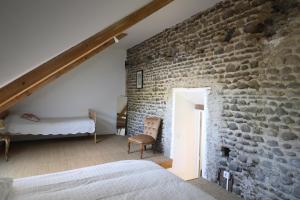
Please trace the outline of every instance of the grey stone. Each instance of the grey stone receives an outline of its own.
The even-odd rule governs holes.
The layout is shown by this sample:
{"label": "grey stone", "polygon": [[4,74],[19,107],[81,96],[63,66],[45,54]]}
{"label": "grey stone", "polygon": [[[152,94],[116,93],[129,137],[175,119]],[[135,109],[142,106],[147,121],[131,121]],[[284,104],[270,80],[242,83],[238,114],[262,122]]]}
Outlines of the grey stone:
{"label": "grey stone", "polygon": [[297,155],[295,152],[286,152],[286,155],[293,157]]}
{"label": "grey stone", "polygon": [[241,168],[239,166],[237,162],[233,161],[231,163],[230,161],[229,168],[230,170],[234,171],[241,172]]}
{"label": "grey stone", "polygon": [[300,83],[296,82],[291,82],[293,83],[289,83],[287,86],[287,87],[292,89],[296,89],[300,88]]}
{"label": "grey stone", "polygon": [[282,165],[280,164],[278,164],[278,167],[281,172],[281,173],[285,174],[290,170],[288,169]]}
{"label": "grey stone", "polygon": [[284,125],[280,125],[280,127],[278,128],[283,129],[289,129],[289,126]]}
{"label": "grey stone", "polygon": [[250,132],[251,130],[251,128],[246,124],[242,124],[240,127],[241,131],[244,132]]}
{"label": "grey stone", "polygon": [[288,144],[284,144],[282,145],[284,149],[291,149],[292,147],[292,145]]}
{"label": "grey stone", "polygon": [[234,117],[237,118],[243,118],[243,115],[239,113],[235,113]]}
{"label": "grey stone", "polygon": [[265,107],[263,111],[264,111],[265,114],[274,114],[274,110],[273,109],[269,107]]}
{"label": "grey stone", "polygon": [[244,147],[244,151],[247,153],[252,154],[256,154],[257,152],[257,150],[253,148],[248,148]]}
{"label": "grey stone", "polygon": [[281,134],[281,138],[285,141],[294,140],[298,138],[298,136],[291,132],[285,132]]}
{"label": "grey stone", "polygon": [[264,167],[268,168],[272,168],[272,162],[264,160],[264,161],[261,162],[261,165]]}
{"label": "grey stone", "polygon": [[272,151],[275,155],[279,156],[283,156],[285,154],[279,149],[281,148],[273,148]]}
{"label": "grey stone", "polygon": [[259,90],[260,86],[258,82],[255,80],[250,80],[248,83],[249,87],[254,89]]}
{"label": "grey stone", "polygon": [[249,87],[246,83],[240,82],[237,83],[237,88],[240,89],[245,89]]}
{"label": "grey stone", "polygon": [[252,139],[257,142],[264,142],[264,141],[263,137],[259,136],[253,136]]}
{"label": "grey stone", "polygon": [[247,156],[243,155],[239,155],[238,158],[238,160],[244,163],[248,162],[247,161]]}
{"label": "grey stone", "polygon": [[290,162],[291,165],[297,168],[300,168],[300,159],[291,159]]}
{"label": "grey stone", "polygon": [[255,165],[259,164],[260,162],[259,158],[252,158],[251,161],[252,164]]}
{"label": "grey stone", "polygon": [[283,63],[289,65],[299,65],[300,61],[300,57],[296,55],[289,55],[285,57]]}
{"label": "grey stone", "polygon": [[238,106],[234,104],[235,105],[233,105],[229,108],[233,111],[239,111],[239,110]]}
{"label": "grey stone", "polygon": [[246,24],[244,27],[244,32],[247,33],[262,33],[265,27],[263,23],[257,22],[253,22]]}
{"label": "grey stone", "polygon": [[267,140],[267,144],[272,147],[278,146],[278,142],[273,140],[269,140],[268,142]]}
{"label": "grey stone", "polygon": [[247,134],[246,134],[242,136],[244,137],[243,138],[247,140],[251,140],[251,136]]}
{"label": "grey stone", "polygon": [[241,141],[240,143],[243,145],[248,146],[251,144],[247,141]]}
{"label": "grey stone", "polygon": [[269,125],[272,130],[275,131],[279,131],[279,126],[275,124],[274,125],[273,123]]}
{"label": "grey stone", "polygon": [[285,158],[279,157],[275,159],[277,160],[275,161],[282,163],[287,163],[287,160]]}
{"label": "grey stone", "polygon": [[277,137],[278,136],[278,132],[274,131],[270,132],[267,132],[267,135],[273,137]]}
{"label": "grey stone", "polygon": [[269,120],[269,121],[274,122],[280,122],[281,121],[279,117],[275,116],[277,117],[271,117]]}
{"label": "grey stone", "polygon": [[278,116],[287,115],[288,114],[283,108],[279,107],[277,108],[276,108],[275,112]]}
{"label": "grey stone", "polygon": [[228,8],[228,9],[224,11],[222,16],[224,20],[225,19],[226,19],[233,16],[234,14],[234,10],[230,8]]}
{"label": "grey stone", "polygon": [[238,104],[241,105],[247,105],[247,102],[244,100],[238,100]]}
{"label": "grey stone", "polygon": [[296,122],[292,119],[293,118],[288,117],[284,117],[283,120],[283,122],[287,124],[292,124]]}
{"label": "grey stone", "polygon": [[243,135],[240,133],[236,133],[235,136],[237,137],[241,137]]}
{"label": "grey stone", "polygon": [[227,167],[228,165],[226,161],[221,161],[218,163],[222,166]]}
{"label": "grey stone", "polygon": [[238,128],[238,127],[235,123],[232,123],[228,124],[229,129],[232,130],[237,130]]}
{"label": "grey stone", "polygon": [[258,61],[252,61],[250,64],[251,68],[253,69],[258,67]]}
{"label": "grey stone", "polygon": [[247,112],[254,113],[259,113],[263,110],[261,108],[253,107],[247,107],[246,110]]}
{"label": "grey stone", "polygon": [[265,180],[265,175],[262,169],[257,169],[255,175],[255,179],[259,181],[264,182]]}
{"label": "grey stone", "polygon": [[293,194],[296,198],[300,198],[300,184],[296,185],[295,185],[293,189]]}
{"label": "grey stone", "polygon": [[263,133],[261,129],[262,128],[254,127],[253,130],[254,133],[260,135]]}
{"label": "grey stone", "polygon": [[238,154],[234,151],[232,151],[228,154],[232,157],[236,157],[237,155]]}
{"label": "grey stone", "polygon": [[243,150],[243,145],[239,144],[236,144],[236,147],[235,145],[236,149],[241,150]]}
{"label": "grey stone", "polygon": [[293,104],[288,102],[289,103],[286,103],[285,102],[284,107],[287,108],[291,109],[293,106]]}
{"label": "grey stone", "polygon": [[228,64],[226,67],[226,72],[235,72],[236,70],[236,66],[232,64]]}
{"label": "grey stone", "polygon": [[221,47],[217,48],[214,52],[214,54],[219,55],[219,54],[223,54],[224,52],[224,48]]}
{"label": "grey stone", "polygon": [[293,181],[291,177],[287,176],[282,176],[281,179],[281,183],[284,185],[292,185],[293,183]]}

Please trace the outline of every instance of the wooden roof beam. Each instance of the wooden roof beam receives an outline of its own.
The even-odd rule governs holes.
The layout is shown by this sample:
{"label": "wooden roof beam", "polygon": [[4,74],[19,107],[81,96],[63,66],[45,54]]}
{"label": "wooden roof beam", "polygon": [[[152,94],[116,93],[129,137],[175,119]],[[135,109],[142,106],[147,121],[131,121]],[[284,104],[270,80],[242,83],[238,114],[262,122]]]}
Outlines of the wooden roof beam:
{"label": "wooden roof beam", "polygon": [[8,109],[25,97],[31,94],[39,88],[74,68],[92,56],[114,43],[113,37],[117,37],[119,39],[123,38],[126,34],[122,33],[127,29],[168,4],[174,0],[152,0],[151,2],[101,31],[75,46],[48,61],[1,88],[0,89],[0,113]]}

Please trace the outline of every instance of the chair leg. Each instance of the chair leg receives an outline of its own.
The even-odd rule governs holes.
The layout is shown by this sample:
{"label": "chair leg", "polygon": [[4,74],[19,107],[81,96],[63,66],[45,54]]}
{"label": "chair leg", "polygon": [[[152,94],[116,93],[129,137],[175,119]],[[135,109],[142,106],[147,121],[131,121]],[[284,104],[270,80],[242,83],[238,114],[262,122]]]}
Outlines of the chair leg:
{"label": "chair leg", "polygon": [[144,149],[146,152],[147,148],[147,145],[144,145]]}
{"label": "chair leg", "polygon": [[143,159],[143,154],[144,148],[144,144],[140,144],[140,148],[141,152],[140,159]]}
{"label": "chair leg", "polygon": [[130,152],[130,141],[128,141],[128,155]]}
{"label": "chair leg", "polygon": [[10,137],[8,136],[4,139],[5,143],[5,160],[8,161],[8,155],[10,144]]}

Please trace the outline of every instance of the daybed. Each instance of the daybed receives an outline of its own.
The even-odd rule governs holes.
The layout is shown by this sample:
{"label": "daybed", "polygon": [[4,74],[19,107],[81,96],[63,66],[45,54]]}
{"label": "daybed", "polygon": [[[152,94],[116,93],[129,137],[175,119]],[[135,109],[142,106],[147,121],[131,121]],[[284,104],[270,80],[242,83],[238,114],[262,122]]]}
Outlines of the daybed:
{"label": "daybed", "polygon": [[14,135],[66,135],[84,133],[90,133],[88,134],[94,133],[94,138],[95,144],[97,141],[95,129],[96,119],[96,112],[92,110],[89,110],[89,117],[82,117],[60,118],[42,118],[37,122],[28,120],[23,118],[18,115],[8,115],[5,119],[5,133],[0,134],[0,138],[5,141],[6,148],[5,155],[5,159],[8,160],[8,152],[11,139]]}

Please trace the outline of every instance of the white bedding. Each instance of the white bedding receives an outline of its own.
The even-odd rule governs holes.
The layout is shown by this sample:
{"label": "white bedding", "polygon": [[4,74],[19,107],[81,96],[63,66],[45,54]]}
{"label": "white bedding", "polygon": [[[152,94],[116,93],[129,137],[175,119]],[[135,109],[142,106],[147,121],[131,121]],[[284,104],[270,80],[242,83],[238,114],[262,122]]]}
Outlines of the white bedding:
{"label": "white bedding", "polygon": [[45,175],[18,179],[14,179],[12,191],[9,195],[8,200],[84,200],[96,200],[100,199],[115,200],[142,200],[192,200],[196,199],[207,200],[215,200],[214,198],[182,180],[156,164],[149,161],[139,161],[130,160],[111,163],[63,172]]}
{"label": "white bedding", "polygon": [[62,118],[42,118],[39,122],[35,122],[24,119],[17,115],[12,115],[7,117],[5,121],[6,127],[6,131],[11,134],[15,134],[28,135],[28,134],[35,135],[65,135],[69,134],[88,133],[95,133],[95,122],[91,119],[87,117]]}

